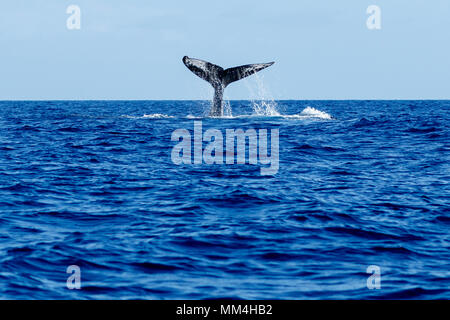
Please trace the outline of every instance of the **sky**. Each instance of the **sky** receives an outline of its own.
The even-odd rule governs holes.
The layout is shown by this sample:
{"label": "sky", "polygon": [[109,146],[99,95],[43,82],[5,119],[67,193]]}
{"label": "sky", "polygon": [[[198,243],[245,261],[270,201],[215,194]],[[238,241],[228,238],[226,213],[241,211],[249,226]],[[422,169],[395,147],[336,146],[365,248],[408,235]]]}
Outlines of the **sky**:
{"label": "sky", "polygon": [[[246,64],[276,61],[275,65],[249,78],[232,84],[227,88],[225,98],[231,99],[450,99],[450,0],[263,0],[253,1],[231,0],[223,1],[199,0],[182,1],[126,0],[2,0],[0,4],[0,100],[94,100],[99,99],[126,100],[130,99],[169,100],[211,99],[212,91],[209,84],[194,75],[180,61],[184,55],[209,61],[225,68]],[[77,5],[81,10],[81,30],[69,30],[65,24],[70,15],[65,12],[69,5]],[[369,5],[378,5],[381,10],[381,30],[368,30],[366,23],[369,16],[366,11]]]}

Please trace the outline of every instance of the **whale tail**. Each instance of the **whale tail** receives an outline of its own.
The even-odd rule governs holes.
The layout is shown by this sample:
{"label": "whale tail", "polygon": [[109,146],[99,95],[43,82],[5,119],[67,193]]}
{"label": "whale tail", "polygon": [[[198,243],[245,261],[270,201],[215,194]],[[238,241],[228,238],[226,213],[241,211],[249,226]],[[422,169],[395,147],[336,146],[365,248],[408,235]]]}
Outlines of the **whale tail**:
{"label": "whale tail", "polygon": [[224,90],[229,84],[244,78],[262,70],[274,64],[274,62],[266,63],[244,65],[227,69],[221,67],[202,60],[190,58],[186,56],[181,59],[188,69],[198,76],[212,85],[215,90],[212,109],[211,110],[211,116],[223,116],[222,99]]}

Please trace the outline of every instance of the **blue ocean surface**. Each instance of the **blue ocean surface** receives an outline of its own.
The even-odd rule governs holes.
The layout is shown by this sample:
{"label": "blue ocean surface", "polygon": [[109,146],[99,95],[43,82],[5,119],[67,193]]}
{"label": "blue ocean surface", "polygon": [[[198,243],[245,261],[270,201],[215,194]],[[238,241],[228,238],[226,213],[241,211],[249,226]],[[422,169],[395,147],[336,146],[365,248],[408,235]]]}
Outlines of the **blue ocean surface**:
{"label": "blue ocean surface", "polygon": [[[224,118],[207,118],[210,101],[2,101],[0,105],[0,298],[5,299],[436,299],[450,299],[450,101],[230,101]],[[261,164],[174,164],[170,154],[177,143],[170,139],[175,129],[194,131],[194,121],[201,121],[204,130],[257,129],[279,129],[279,171],[274,175],[260,175]],[[77,265],[81,271],[81,289],[68,289],[66,267]],[[379,289],[369,289],[372,273],[366,271],[369,266],[379,267]]]}

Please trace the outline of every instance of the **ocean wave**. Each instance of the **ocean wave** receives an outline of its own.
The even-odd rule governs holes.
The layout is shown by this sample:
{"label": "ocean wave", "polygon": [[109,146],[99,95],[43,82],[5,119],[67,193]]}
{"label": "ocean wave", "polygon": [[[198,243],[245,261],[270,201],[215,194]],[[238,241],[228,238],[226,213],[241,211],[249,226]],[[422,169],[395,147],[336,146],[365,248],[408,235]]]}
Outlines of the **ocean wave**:
{"label": "ocean wave", "polygon": [[[450,211],[448,207],[448,170],[449,102],[347,101],[277,101],[277,114],[259,114],[253,110],[251,101],[230,101],[234,117],[208,118],[209,102],[196,101],[62,102],[19,102],[13,106],[0,101],[0,108],[9,119],[0,128],[0,278],[0,297],[8,299],[180,299],[235,297],[245,299],[370,299],[449,298],[448,281]],[[261,129],[279,128],[279,172],[273,176],[261,176],[259,165],[176,165],[170,160],[175,142],[171,142],[171,133],[179,127],[191,130],[195,119],[204,120],[204,129],[250,128]],[[382,290],[369,290],[366,286],[368,265],[377,265],[381,268]],[[82,290],[67,290],[68,265],[78,265],[82,271]]]}

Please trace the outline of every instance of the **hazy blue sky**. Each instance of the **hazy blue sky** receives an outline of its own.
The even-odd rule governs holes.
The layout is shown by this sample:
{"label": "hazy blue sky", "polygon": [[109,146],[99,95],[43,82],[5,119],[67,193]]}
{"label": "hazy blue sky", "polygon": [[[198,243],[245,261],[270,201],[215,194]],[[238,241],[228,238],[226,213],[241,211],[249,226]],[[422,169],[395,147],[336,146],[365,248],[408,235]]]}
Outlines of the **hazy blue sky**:
{"label": "hazy blue sky", "polygon": [[[278,99],[397,99],[450,98],[450,0],[328,0],[254,1],[232,0],[222,1],[200,0],[180,1],[124,0],[2,0],[0,6],[0,99],[209,99],[211,92],[209,85],[186,69],[180,60],[184,55],[204,59],[225,67],[261,62],[276,61],[275,65],[261,72],[263,87],[254,76],[245,81],[232,84],[227,90],[227,97],[233,99],[258,98],[260,88],[264,88],[266,97]],[[366,8],[372,4],[380,5],[382,12],[382,30],[368,30],[366,26]],[[66,9],[71,3],[81,7],[81,30],[68,30]]]}

